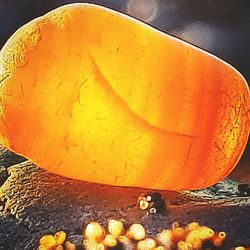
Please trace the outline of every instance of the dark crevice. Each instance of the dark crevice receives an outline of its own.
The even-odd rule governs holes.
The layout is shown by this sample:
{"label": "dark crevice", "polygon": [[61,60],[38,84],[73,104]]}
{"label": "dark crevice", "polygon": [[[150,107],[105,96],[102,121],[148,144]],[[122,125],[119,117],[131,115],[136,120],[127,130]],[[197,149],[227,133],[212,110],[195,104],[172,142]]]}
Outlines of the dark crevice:
{"label": "dark crevice", "polygon": [[8,172],[6,168],[1,166],[0,169],[0,187],[3,185],[8,178],[9,176]]}
{"label": "dark crevice", "polygon": [[0,166],[2,166],[6,168],[6,169],[11,166],[17,164],[18,164],[27,160],[27,159],[3,147],[0,147]]}
{"label": "dark crevice", "polygon": [[[3,186],[8,180],[8,178],[9,178],[11,174],[8,172],[7,168],[1,166],[0,169],[0,193]],[[8,212],[8,199],[5,195],[1,195],[1,192],[0,195],[0,213],[2,209],[3,210],[6,212],[4,213]]]}
{"label": "dark crevice", "polygon": [[6,76],[0,80],[0,84],[6,79],[11,75],[8,75]]}

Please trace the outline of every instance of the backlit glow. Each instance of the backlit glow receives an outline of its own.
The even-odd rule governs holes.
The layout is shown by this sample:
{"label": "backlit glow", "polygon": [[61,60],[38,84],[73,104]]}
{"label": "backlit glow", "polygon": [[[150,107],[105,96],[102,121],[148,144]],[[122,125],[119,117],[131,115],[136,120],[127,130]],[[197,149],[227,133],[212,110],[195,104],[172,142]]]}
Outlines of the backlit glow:
{"label": "backlit glow", "polygon": [[145,1],[137,0],[129,0],[127,6],[127,13],[132,16],[141,20],[145,22],[152,22],[156,17],[158,13],[159,8],[159,4],[157,0],[143,0]]}

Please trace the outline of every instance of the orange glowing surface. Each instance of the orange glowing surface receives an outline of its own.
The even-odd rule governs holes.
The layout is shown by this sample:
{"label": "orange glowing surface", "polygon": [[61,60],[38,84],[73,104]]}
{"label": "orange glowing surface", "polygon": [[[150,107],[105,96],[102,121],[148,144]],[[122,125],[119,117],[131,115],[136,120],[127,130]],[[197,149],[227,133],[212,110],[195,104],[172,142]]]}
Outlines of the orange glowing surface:
{"label": "orange glowing surface", "polygon": [[249,135],[249,90],[243,77],[229,65],[210,54],[186,43],[156,30],[149,26],[117,12],[89,4],[73,4],[59,8],[21,27],[8,41],[0,53],[1,108],[0,117],[1,142],[10,149],[26,157],[41,167],[66,177],[113,185],[145,187],[155,189],[193,189],[206,187],[226,177],[235,166],[243,151]]}

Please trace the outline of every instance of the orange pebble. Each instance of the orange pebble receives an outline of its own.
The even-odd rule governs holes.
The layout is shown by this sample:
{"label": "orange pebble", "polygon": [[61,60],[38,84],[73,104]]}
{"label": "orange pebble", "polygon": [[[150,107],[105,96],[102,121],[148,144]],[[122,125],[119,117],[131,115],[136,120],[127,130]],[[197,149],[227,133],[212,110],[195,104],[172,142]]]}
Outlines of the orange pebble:
{"label": "orange pebble", "polygon": [[172,240],[175,244],[176,243],[180,241],[185,239],[186,234],[186,230],[182,227],[181,228],[177,222],[174,222],[172,225]]}
{"label": "orange pebble", "polygon": [[[0,51],[0,98],[1,102],[0,123],[0,141],[2,145],[23,156],[47,170],[66,177],[92,182],[122,186],[133,186],[164,190],[200,189],[211,185],[223,179],[233,170],[242,154],[248,140],[250,123],[249,115],[250,105],[249,87],[240,73],[227,63],[209,53],[172,36],[163,33],[142,22],[113,10],[96,5],[84,3],[77,3],[60,7],[26,24],[14,33]],[[77,159],[73,165],[71,159]],[[156,172],[156,167],[162,170]]]}

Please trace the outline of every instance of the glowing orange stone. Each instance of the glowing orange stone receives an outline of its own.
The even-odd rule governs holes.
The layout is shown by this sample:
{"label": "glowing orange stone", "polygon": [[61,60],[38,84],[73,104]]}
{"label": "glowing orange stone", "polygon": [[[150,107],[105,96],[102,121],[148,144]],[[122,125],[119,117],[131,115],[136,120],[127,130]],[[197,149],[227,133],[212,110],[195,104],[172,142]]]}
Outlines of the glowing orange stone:
{"label": "glowing orange stone", "polygon": [[136,186],[157,189],[170,189],[174,190],[204,188],[226,177],[235,166],[243,151],[249,135],[249,91],[246,83],[241,75],[229,65],[210,54],[186,43],[156,30],[151,27],[124,15],[101,7],[89,4],[73,4],[59,8],[23,26],[12,36],[3,48],[0,55],[1,106],[0,123],[1,140],[4,145],[16,152],[28,158],[38,165],[50,171],[67,177],[100,183],[124,186]]}

